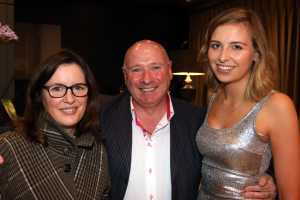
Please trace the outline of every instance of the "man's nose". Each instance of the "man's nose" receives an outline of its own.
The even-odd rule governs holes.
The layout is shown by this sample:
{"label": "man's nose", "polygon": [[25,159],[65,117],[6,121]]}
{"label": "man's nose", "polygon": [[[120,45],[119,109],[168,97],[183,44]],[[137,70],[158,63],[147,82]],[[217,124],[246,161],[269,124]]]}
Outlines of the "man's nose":
{"label": "man's nose", "polygon": [[152,77],[152,73],[151,70],[147,69],[145,69],[143,73],[142,81],[145,83],[147,83],[151,82]]}

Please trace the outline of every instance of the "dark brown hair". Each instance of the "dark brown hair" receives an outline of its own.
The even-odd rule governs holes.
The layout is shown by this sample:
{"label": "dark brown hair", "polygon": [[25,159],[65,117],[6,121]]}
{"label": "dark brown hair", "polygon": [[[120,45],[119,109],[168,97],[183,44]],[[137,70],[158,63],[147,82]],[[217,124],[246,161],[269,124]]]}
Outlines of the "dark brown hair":
{"label": "dark brown hair", "polygon": [[76,134],[78,135],[88,132],[92,134],[97,138],[99,138],[100,131],[99,108],[99,98],[96,81],[91,70],[88,65],[80,56],[73,52],[68,50],[63,50],[51,56],[42,63],[38,71],[34,75],[30,82],[27,90],[26,103],[24,117],[17,122],[17,131],[23,134],[30,140],[36,142],[44,143],[44,139],[42,134],[40,133],[39,128],[37,122],[39,118],[41,113],[45,111],[42,101],[42,89],[45,84],[53,75],[60,65],[64,64],[68,64],[75,63],[80,67],[84,74],[89,91],[88,92],[88,97],[87,108],[85,113],[80,121],[77,126]]}

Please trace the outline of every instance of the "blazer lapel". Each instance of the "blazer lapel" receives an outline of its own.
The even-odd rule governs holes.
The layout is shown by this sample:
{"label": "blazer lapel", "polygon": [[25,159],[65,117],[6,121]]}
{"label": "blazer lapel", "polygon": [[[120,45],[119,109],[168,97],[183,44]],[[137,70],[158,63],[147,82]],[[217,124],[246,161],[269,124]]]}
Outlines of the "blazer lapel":
{"label": "blazer lapel", "polygon": [[177,120],[176,119],[176,111],[174,115],[170,125],[170,148],[171,166],[171,176],[172,186],[173,188],[173,183],[177,182],[175,181],[177,172],[178,164],[180,167],[180,159],[179,161],[180,155],[179,157],[178,153],[181,153],[177,150],[180,149],[181,138],[180,137],[180,132],[182,132],[180,129],[181,126],[177,123],[181,123]]}
{"label": "blazer lapel", "polygon": [[123,99],[118,110],[118,112],[123,114],[118,114],[118,116],[117,123],[113,125],[118,127],[115,129],[119,130],[112,134],[119,134],[118,136],[114,137],[113,137],[116,141],[116,145],[118,148],[118,152],[121,156],[121,161],[123,162],[119,165],[123,165],[122,167],[120,166],[120,170],[126,170],[121,174],[125,174],[124,175],[127,180],[129,179],[130,169],[131,158],[132,148],[132,118],[130,108],[129,97]]}

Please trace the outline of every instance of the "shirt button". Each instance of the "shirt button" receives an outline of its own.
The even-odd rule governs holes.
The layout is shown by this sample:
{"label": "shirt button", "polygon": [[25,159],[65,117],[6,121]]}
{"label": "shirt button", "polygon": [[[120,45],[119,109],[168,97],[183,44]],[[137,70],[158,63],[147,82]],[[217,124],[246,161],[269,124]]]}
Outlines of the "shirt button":
{"label": "shirt button", "polygon": [[149,168],[149,174],[153,173],[152,172],[152,168]]}

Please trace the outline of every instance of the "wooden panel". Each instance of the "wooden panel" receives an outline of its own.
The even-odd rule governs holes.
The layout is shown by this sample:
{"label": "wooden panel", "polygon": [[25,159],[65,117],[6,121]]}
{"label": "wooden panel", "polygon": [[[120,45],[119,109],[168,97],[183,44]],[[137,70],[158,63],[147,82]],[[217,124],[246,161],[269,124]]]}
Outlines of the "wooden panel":
{"label": "wooden panel", "polygon": [[16,48],[15,52],[16,58],[16,62],[15,75],[16,79],[25,80],[30,78],[30,77],[36,70],[40,62],[50,55],[60,50],[61,48],[61,34],[60,27],[56,25],[37,24],[21,23],[16,23],[16,30],[18,33],[20,39],[16,44]]}

